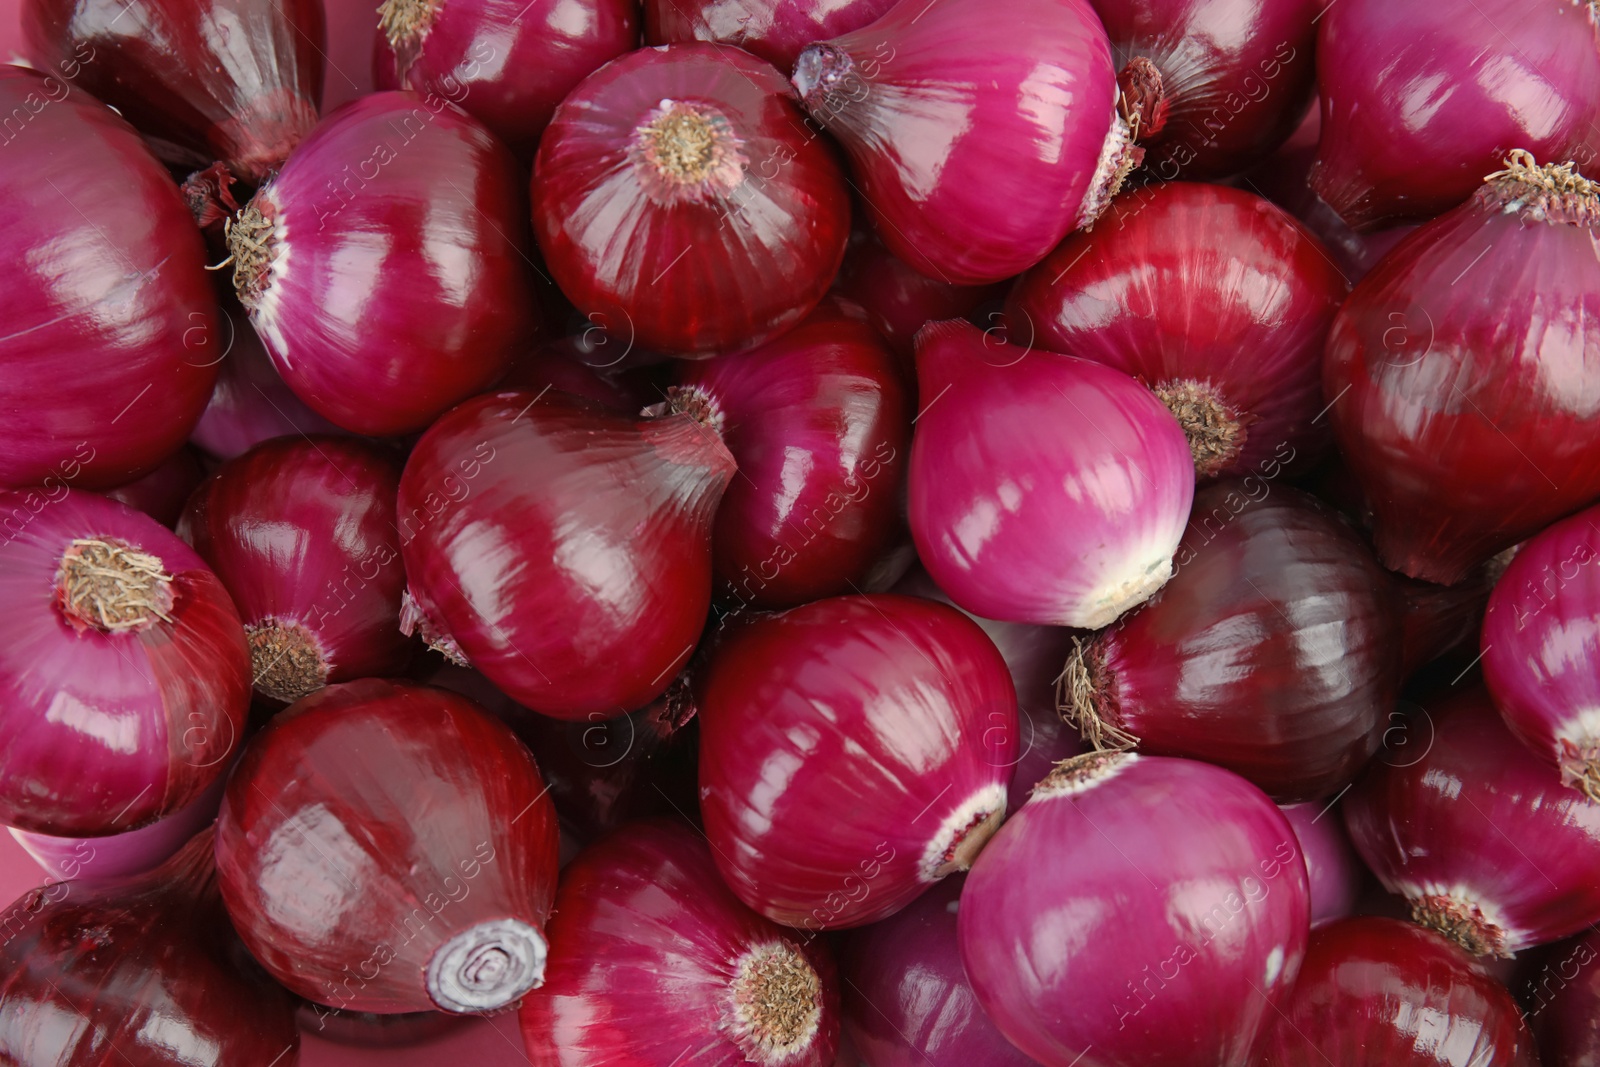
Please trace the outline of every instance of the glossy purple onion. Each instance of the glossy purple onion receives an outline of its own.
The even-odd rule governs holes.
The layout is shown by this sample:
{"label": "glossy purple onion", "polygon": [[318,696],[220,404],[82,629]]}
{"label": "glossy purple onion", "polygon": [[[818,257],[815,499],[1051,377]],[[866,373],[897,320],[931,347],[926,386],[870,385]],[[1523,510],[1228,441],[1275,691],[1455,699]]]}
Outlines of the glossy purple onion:
{"label": "glossy purple onion", "polygon": [[1545,967],[1554,972],[1539,983],[1539,994],[1528,1011],[1538,1037],[1543,1067],[1595,1067],[1600,1064],[1600,931],[1591,931],[1570,945]]}
{"label": "glossy purple onion", "polygon": [[1307,869],[1313,928],[1353,913],[1366,880],[1365,869],[1351,844],[1340,814],[1331,803],[1313,802],[1279,806],[1295,832]]}
{"label": "glossy purple onion", "polygon": [[713,0],[644,0],[643,8],[646,44],[655,45],[698,40],[735,46],[757,55],[784,73],[791,70],[805,46],[869,25],[895,4],[895,0],[742,0],[737,6]]}

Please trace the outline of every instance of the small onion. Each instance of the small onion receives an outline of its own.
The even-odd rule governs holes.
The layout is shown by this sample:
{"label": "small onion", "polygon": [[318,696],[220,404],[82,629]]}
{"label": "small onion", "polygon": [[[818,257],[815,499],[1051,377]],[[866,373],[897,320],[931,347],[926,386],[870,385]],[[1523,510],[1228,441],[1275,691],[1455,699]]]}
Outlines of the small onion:
{"label": "small onion", "polygon": [[994,838],[968,877],[957,919],[961,956],[978,1000],[1008,1040],[1045,1067],[1194,1067],[1242,1063],[1270,1014],[1269,1002],[1287,994],[1300,967],[1309,929],[1307,873],[1291,826],[1260,790],[1225,770],[1197,762],[1125,753],[1093,753],[1060,764]]}
{"label": "small onion", "polygon": [[750,621],[726,632],[697,681],[701,721],[700,778],[701,810],[719,869],[741,901],[775,921],[813,931],[859,925],[890,915],[947,874],[967,869],[1004,818],[1006,787],[1018,750],[1016,696],[1005,663],[978,626],[950,607],[909,596],[841,596]]}
{"label": "small onion", "polygon": [[1185,436],[1171,414],[1150,392],[1119,371],[1082,359],[1005,344],[965,322],[943,322],[926,325],[916,338],[920,402],[909,473],[909,521],[919,557],[929,573],[959,606],[986,618],[1091,629],[1104,626],[1160,589],[1168,578],[1193,498],[1194,466]]}
{"label": "small onion", "polygon": [[657,820],[632,823],[582,852],[564,872],[549,930],[551,947],[544,985],[525,1000],[520,1017],[529,1058],[534,1067],[665,1067],[692,1063],[699,1067],[830,1067],[839,1041],[839,993],[834,963],[826,946],[781,927],[749,910],[723,885],[703,837],[678,823]]}
{"label": "small onion", "polygon": [[1308,872],[1312,926],[1316,927],[1352,914],[1366,882],[1365,870],[1350,841],[1340,814],[1329,803],[1315,802],[1279,806],[1295,832]]}
{"label": "small onion", "polygon": [[643,0],[646,44],[655,45],[695,40],[735,45],[769,62],[780,71],[790,71],[802,50],[809,44],[868,26],[892,7],[896,0],[741,0],[737,5],[714,0]]}
{"label": "small onion", "polygon": [[104,496],[125,504],[148,515],[164,526],[172,528],[180,517],[190,494],[205,476],[200,456],[194,448],[185,445],[158,466],[139,479],[106,491]]}
{"label": "small onion", "polygon": [[1421,758],[1379,759],[1343,801],[1346,822],[1357,850],[1388,891],[1406,897],[1416,921],[1444,933],[1478,955],[1507,957],[1521,949],[1559,939],[1600,920],[1600,805],[1561,785],[1547,765],[1510,735],[1484,690],[1476,687],[1456,693],[1414,724],[1416,731],[1432,730]]}
{"label": "small onion", "polygon": [[1528,1013],[1538,1036],[1543,1067],[1594,1067],[1600,1063],[1600,964],[1600,931],[1591,931],[1553,962],[1554,974],[1541,984],[1544,990]]}
{"label": "small onion", "polygon": [[1409,677],[1425,665],[1472,642],[1478,637],[1495,579],[1494,560],[1474,569],[1456,585],[1444,586],[1398,576],[1393,577],[1400,604],[1402,677]]}

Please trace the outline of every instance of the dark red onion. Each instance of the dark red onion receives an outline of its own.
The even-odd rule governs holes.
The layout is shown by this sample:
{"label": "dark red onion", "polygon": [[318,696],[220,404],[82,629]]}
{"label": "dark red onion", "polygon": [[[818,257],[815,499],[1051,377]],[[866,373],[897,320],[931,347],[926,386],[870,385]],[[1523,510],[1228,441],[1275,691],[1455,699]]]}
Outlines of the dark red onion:
{"label": "dark red onion", "polygon": [[1525,148],[1543,164],[1576,159],[1590,167],[1600,144],[1600,50],[1594,5],[1582,0],[1450,0],[1398,7],[1386,0],[1329,3],[1320,24],[1316,60],[1321,97],[1322,135],[1310,180],[1317,194],[1357,230],[1434,216],[1467,200],[1510,148]]}
{"label": "dark red onion", "polygon": [[1387,1067],[1535,1067],[1538,1061],[1532,1039],[1509,992],[1474,959],[1437,934],[1394,919],[1359,916],[1325,926],[1312,934],[1297,984],[1257,1051],[1261,1067],[1325,1067],[1329,1064],[1383,1064]]}
{"label": "dark red onion", "polygon": [[144,513],[170,529],[175,525],[191,492],[205,476],[199,454],[192,447],[184,446],[151,471],[139,479],[106,491],[104,495]]}
{"label": "dark red onion", "polygon": [[0,588],[9,621],[0,656],[0,823],[55,836],[99,836],[137,828],[191,804],[227,767],[227,759],[242,739],[250,689],[249,655],[237,612],[219,580],[190,548],[156,521],[116,501],[61,489],[0,492]]}
{"label": "dark red onion", "polygon": [[360,1011],[399,1012],[439,1009],[463,1014],[490,1011],[513,1004],[543,979],[547,945],[543,929],[554,895],[557,861],[557,822],[536,765],[512,732],[464,697],[424,686],[372,679],[325,687],[275,718],[251,744],[229,784],[215,834],[222,891],[230,916],[251,953],[289,990],[323,1004]]}
{"label": "dark red onion", "polygon": [[872,1067],[1033,1067],[1034,1063],[1000,1034],[978,1003],[961,963],[957,935],[958,899],[967,876],[956,875],[933,887],[896,915],[847,934],[840,961],[843,990],[844,1029]]}
{"label": "dark red onion", "polygon": [[1399,576],[1391,578],[1399,595],[1400,608],[1402,677],[1408,677],[1424,666],[1474,640],[1478,635],[1495,580],[1494,568],[1491,562],[1475,569],[1455,585],[1445,586]]}
{"label": "dark red onion", "polygon": [[498,386],[502,389],[516,388],[536,392],[547,387],[592,401],[612,410],[632,414],[659,399],[659,392],[648,390],[622,378],[603,365],[589,362],[592,356],[581,337],[566,337],[542,344],[514,361],[511,369]]}
{"label": "dark red onion", "polygon": [[396,503],[400,473],[399,461],[381,447],[350,439],[329,437],[285,437],[266,442],[221,466],[192,496],[179,530],[216,572],[239,611],[250,643],[254,689],[275,700],[290,703],[326,684],[399,673],[409,660],[414,645],[399,628],[400,606],[406,580],[398,545]]}
{"label": "dark red onion", "polygon": [[962,607],[986,618],[1091,629],[1105,626],[1166,583],[1194,493],[1194,466],[1186,438],[1169,411],[1147,390],[1123,373],[1087,360],[1007,344],[965,322],[943,322],[926,325],[917,337],[920,404],[909,472],[909,519],[919,558],[935,581]]}
{"label": "dark red onion", "polygon": [[150,471],[180,447],[204,406],[217,372],[202,350],[217,337],[216,306],[204,268],[204,246],[176,186],[129,125],[75,86],[68,73],[45,75],[0,64],[0,115],[9,116],[0,137],[8,161],[0,171],[0,228],[11,268],[0,296],[0,434],[7,444],[0,459],[0,485],[103,488],[124,484]]}
{"label": "dark red onion", "polygon": [[638,422],[562,394],[511,390],[487,395],[461,405],[434,424],[413,450],[402,477],[399,501],[399,543],[409,583],[402,624],[434,646],[471,664],[518,702],[558,718],[594,721],[644,706],[665,690],[697,644],[711,599],[711,519],[735,465],[718,438],[685,414]]}
{"label": "dark red onion", "polygon": [[384,91],[341,107],[308,136],[278,174],[230,221],[228,239],[235,289],[280,373],[305,404],[342,428],[374,436],[420,430],[453,404],[493,384],[536,330],[519,170],[509,153],[481,125],[438,95]]}
{"label": "dark red onion", "polygon": [[1386,567],[1441,584],[1453,584],[1483,561],[1600,495],[1600,369],[1591,356],[1600,319],[1600,189],[1567,168],[1534,168],[1525,153],[1513,153],[1505,170],[1487,180],[1470,202],[1413,232],[1357,286],[1334,321],[1324,364],[1324,386],[1343,455],[1357,473],[1374,510],[1376,546]]}
{"label": "dark red onion", "polygon": [[114,108],[146,136],[163,161],[182,170],[195,170],[219,161],[252,186],[266,180],[317,122],[326,42],[321,0],[141,0],[134,18],[123,0],[24,0],[22,20],[34,65],[73,82]]}
{"label": "dark red onion", "polygon": [[1296,461],[1303,467],[1326,447],[1330,434],[1321,391],[1321,357],[1329,326],[1346,292],[1342,276],[1320,244],[1287,214],[1251,193],[1215,185],[1169,183],[1122,194],[1092,232],[1074,234],[1018,281],[1006,304],[1009,340],[1105,363],[1143,381],[1176,414],[1188,437],[1200,477],[1257,474],[1270,480]]}
{"label": "dark red onion", "polygon": [[636,51],[607,65],[584,81],[561,105],[540,144],[532,186],[535,228],[545,260],[560,288],[582,313],[615,337],[666,353],[699,357],[763,342],[796,325],[822,298],[841,260],[849,230],[849,196],[842,171],[829,148],[807,129],[787,83],[769,65],[739,50],[692,42]]}
{"label": "dark red onion", "polygon": [[1569,935],[1600,919],[1600,805],[1559,784],[1546,763],[1514,740],[1481,686],[1459,691],[1422,714],[1430,742],[1420,757],[1377,761],[1344,800],[1344,813],[1351,838],[1366,863],[1390,892],[1406,897],[1418,922],[1444,933],[1478,955],[1506,955]]}
{"label": "dark red onion", "polygon": [[753,620],[726,633],[696,684],[701,719],[700,806],[719,869],[742,901],[772,920],[814,931],[859,925],[890,915],[947,874],[967,869],[1004,818],[1006,787],[1018,752],[1017,698],[1004,661],[978,626],[953,608],[918,598],[881,595],[837,597]]}
{"label": "dark red onion", "polygon": [[1066,1067],[1073,1063],[1182,1067],[1242,1063],[1270,1014],[1269,1002],[1289,992],[1302,961],[1309,925],[1307,876],[1292,827],[1258,789],[1225,770],[1197,762],[1124,753],[1093,753],[1062,763],[993,839],[967,879],[958,916],[961,956],[979,1002],[1009,1041],[1046,1067]]}
{"label": "dark red onion", "polygon": [[1295,832],[1308,872],[1312,926],[1316,927],[1353,913],[1365,882],[1365,871],[1350,842],[1341,816],[1330,802],[1314,801],[1279,807]]}
{"label": "dark red onion", "polygon": [[217,877],[207,832],[155,871],[104,883],[60,882],[29,891],[5,913],[0,949],[0,1053],[9,1067],[85,1067],[92,1064],[179,1065],[186,1067],[295,1067],[300,1046],[291,999],[280,989],[236,966],[235,945],[217,893]]}
{"label": "dark red onion", "polygon": [[1600,1062],[1600,963],[1600,931],[1591,931],[1553,961],[1554,974],[1541,983],[1541,994],[1528,1012],[1534,1026],[1544,1067],[1596,1067]]}
{"label": "dark red onion", "polygon": [[1011,0],[998,15],[989,0],[902,0],[866,27],[807,47],[797,60],[792,81],[810,115],[844,146],[877,234],[892,254],[922,273],[949,284],[976,285],[1008,279],[1040,261],[1069,231],[1094,222],[1140,157],[1118,107],[1119,93],[1107,35],[1087,0]]}
{"label": "dark red onion", "polygon": [[411,89],[447,98],[484,124],[520,156],[529,159],[558,104],[590,73],[639,44],[640,14],[636,0],[387,0],[377,6],[380,22],[373,55],[374,82],[379,89]]}
{"label": "dark red onion", "polygon": [[657,45],[695,40],[735,45],[769,62],[780,71],[791,71],[801,51],[809,44],[852,31],[872,23],[894,5],[895,0],[743,0],[737,5],[710,0],[644,0],[643,9],[646,44]]}

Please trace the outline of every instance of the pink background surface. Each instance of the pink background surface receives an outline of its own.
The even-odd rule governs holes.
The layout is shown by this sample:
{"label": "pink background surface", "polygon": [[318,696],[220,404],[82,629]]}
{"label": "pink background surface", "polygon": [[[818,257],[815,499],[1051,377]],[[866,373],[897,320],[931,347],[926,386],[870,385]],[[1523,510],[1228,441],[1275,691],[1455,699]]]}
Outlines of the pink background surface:
{"label": "pink background surface", "polygon": [[[441,1063],[469,1063],[477,1067],[517,1067],[528,1064],[514,1016],[470,1021],[441,1039],[406,1049],[360,1049],[336,1045],[306,1035],[302,1042],[301,1067],[433,1067]],[[370,57],[378,1],[326,0],[329,30],[328,65],[325,80],[325,110],[371,89]],[[45,881],[44,873],[8,834],[0,830],[0,906]],[[11,62],[21,57],[24,50],[19,24],[19,0],[0,0],[0,61]]]}

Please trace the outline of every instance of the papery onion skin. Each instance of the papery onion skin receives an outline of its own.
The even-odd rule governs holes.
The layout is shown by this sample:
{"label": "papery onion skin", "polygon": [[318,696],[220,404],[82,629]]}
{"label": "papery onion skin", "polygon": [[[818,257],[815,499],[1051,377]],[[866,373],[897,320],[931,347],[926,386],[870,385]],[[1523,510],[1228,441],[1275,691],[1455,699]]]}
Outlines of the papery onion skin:
{"label": "papery onion skin", "polygon": [[733,460],[716,436],[685,414],[638,422],[556,392],[512,390],[482,396],[459,406],[435,424],[412,451],[402,477],[399,504],[400,548],[425,641],[449,645],[515,700],[546,715],[583,721],[611,718],[647,704],[666,689],[700,639],[711,597],[711,533],[714,510],[734,470]]}
{"label": "papery onion skin", "polygon": [[869,25],[893,6],[896,0],[802,0],[745,0],[736,6],[705,0],[643,0],[646,45],[657,45],[696,40],[737,46],[769,62],[781,72],[791,71],[800,52],[812,42],[825,40]]}
{"label": "papery onion skin", "polygon": [[893,356],[877,331],[848,306],[828,299],[795,329],[758,348],[683,364],[668,402],[675,410],[704,410],[703,420],[720,435],[739,466],[716,512],[713,558],[718,599],[743,606],[783,608],[860,589],[872,567],[901,533],[901,488],[911,442],[911,400]]}
{"label": "papery onion skin", "polygon": [[1323,131],[1310,181],[1317,194],[1358,230],[1433,217],[1466,201],[1511,148],[1526,148],[1543,163],[1577,160],[1588,170],[1600,145],[1600,47],[1592,5],[1568,0],[1451,0],[1399,7],[1381,0],[1339,1],[1320,20],[1317,53]]}
{"label": "papery onion skin", "polygon": [[1357,851],[1389,891],[1407,898],[1419,923],[1443,930],[1476,954],[1503,956],[1569,935],[1600,919],[1600,806],[1561,784],[1546,763],[1514,740],[1482,687],[1474,685],[1427,709],[1412,727],[1425,754],[1380,757],[1342,803],[1346,822]]}
{"label": "papery onion skin", "polygon": [[1279,806],[1293,828],[1307,868],[1313,929],[1352,914],[1366,882],[1365,871],[1349,840],[1342,817],[1331,804],[1320,801]]}
{"label": "papery onion skin", "polygon": [[[0,649],[0,823],[57,836],[95,836],[135,829],[193,802],[228,766],[227,759],[243,739],[250,685],[249,655],[239,617],[220,581],[188,546],[148,516],[106,498],[61,489],[0,492],[0,583],[10,628]],[[169,583],[154,582],[144,599],[154,605],[126,628],[107,630],[67,615],[62,606],[63,559],[69,552],[87,561],[74,540],[155,556]]]}
{"label": "papery onion skin", "polygon": [[1305,949],[1309,923],[1307,876],[1293,830],[1278,809],[1257,789],[1224,769],[1196,762],[1126,753],[1098,753],[1064,763],[997,834],[968,877],[957,919],[962,959],[979,1001],[1009,1041],[1047,1067],[1154,1067],[1196,1067],[1243,1062],[1277,999],[1291,989]]}
{"label": "papery onion skin", "polygon": [[964,609],[990,619],[1093,629],[1103,626],[1153,594],[1169,577],[1194,494],[1194,466],[1187,440],[1173,416],[1150,392],[1123,373],[1087,360],[1006,344],[962,321],[926,325],[916,338],[920,401],[909,471],[909,521],[919,557],[933,579]]}
{"label": "papery onion skin", "polygon": [[383,91],[352,102],[327,117],[232,223],[230,235],[235,287],[280,374],[307,406],[344,429],[367,435],[392,435],[423,429],[449,406],[493,384],[537,330],[519,170],[511,154],[476,121],[437,95]]}
{"label": "papery onion skin", "polygon": [[1287,466],[1304,467],[1327,447],[1331,435],[1321,392],[1321,359],[1328,329],[1347,291],[1342,277],[1322,245],[1284,211],[1250,193],[1221,186],[1176,181],[1121,194],[1094,230],[1072,235],[1019,280],[1006,301],[1008,340],[1100,362],[1137,378],[1161,395],[1184,423],[1201,477],[1258,475],[1272,480]]}
{"label": "papery onion skin", "polygon": [[[251,744],[230,782],[217,824],[216,852],[223,898],[241,939],[272,976],[296,994],[336,1008],[380,1012],[447,1010],[465,1013],[503,1007],[541,980],[545,945],[542,930],[553,900],[557,860],[556,818],[533,759],[508,729],[464,697],[414,684],[369,679],[323,688],[273,719]],[[514,932],[494,934],[489,946],[513,941],[528,957],[501,948],[502,972],[490,976],[480,1004],[450,999],[452,967],[436,973],[460,939],[486,937],[485,927],[514,925]]]}
{"label": "papery onion skin", "polygon": [[589,74],[638,45],[641,19],[636,0],[423,0],[389,0],[379,5],[380,25],[374,43],[374,82],[379,89],[410,89],[447,98],[482,122],[521,158],[531,159],[540,136],[560,102]]}
{"label": "papery onion skin", "polygon": [[143,512],[168,528],[175,525],[191,492],[205,476],[199,453],[192,447],[184,446],[157,467],[139,479],[106,491],[104,495]]}
{"label": "papery onion skin", "polygon": [[[723,885],[703,837],[677,822],[650,820],[630,824],[582,852],[565,871],[550,928],[551,954],[546,983],[525,1000],[520,1016],[528,1056],[535,1067],[667,1067],[691,1059],[708,1067],[777,1067],[831,1067],[839,1040],[839,988],[834,964],[826,943],[781,927],[749,910]],[[765,992],[793,1014],[760,1015],[776,1006],[741,996],[741,962],[751,952],[771,949],[778,954]]]}
{"label": "papery onion skin", "polygon": [[611,336],[665,353],[693,357],[755,345],[792,328],[820,301],[840,264],[849,230],[849,196],[843,173],[831,149],[806,126],[789,87],[771,66],[741,51],[701,42],[639,50],[608,64],[585,80],[561,105],[540,143],[531,189],[535,232],[548,269],[574,306]]}
{"label": "papery onion skin", "polygon": [[1590,932],[1555,958],[1554,990],[1549,979],[1541,983],[1544,990],[1529,1010],[1529,1017],[1538,1037],[1543,1067],[1595,1067],[1600,1064],[1600,965],[1600,933]]}
{"label": "papery onion skin", "polygon": [[987,0],[949,0],[930,7],[922,0],[901,0],[882,17],[861,29],[807,47],[796,63],[793,82],[810,116],[843,144],[876,233],[892,254],[922,273],[952,285],[978,285],[1010,278],[1038,262],[1071,230],[1093,221],[1134,159],[1131,141],[1116,108],[1119,95],[1106,33],[1087,0],[1013,0],[999,18]]}
{"label": "papery onion skin", "polygon": [[208,832],[155,871],[100,883],[62,882],[29,891],[6,911],[4,943],[0,943],[0,1049],[13,1067],[78,1067],[110,1063],[200,1067],[295,1067],[300,1048],[292,1001],[279,987],[240,970],[231,931],[220,903]]}
{"label": "papery onion skin", "polygon": [[1282,1005],[1254,1061],[1263,1067],[1324,1067],[1328,1064],[1377,1063],[1399,1067],[1534,1067],[1538,1061],[1534,1043],[1509,992],[1478,962],[1438,934],[1392,918],[1365,916],[1342,920],[1313,932],[1294,992]]}
{"label": "papery onion skin", "polygon": [[1461,580],[1472,567],[1600,496],[1600,259],[1594,248],[1600,229],[1600,196],[1579,176],[1529,167],[1525,156],[1512,155],[1507,169],[1483,184],[1470,202],[1423,226],[1402,242],[1356,287],[1334,321],[1324,361],[1324,390],[1342,453],[1358,476],[1374,511],[1376,547],[1386,567],[1447,586]]}
{"label": "papery onion skin", "polygon": [[22,19],[34,66],[63,76],[112,106],[147,137],[164,162],[189,171],[220,161],[251,186],[264,181],[317,122],[325,56],[324,12],[320,0],[142,0],[135,20],[123,21],[129,9],[117,0],[25,0]]}
{"label": "papery onion skin", "polygon": [[173,182],[130,126],[63,75],[44,76],[18,67],[0,66],[0,115],[21,116],[3,131],[8,163],[0,175],[0,223],[12,267],[0,298],[0,433],[7,443],[0,461],[0,485],[104,489],[128,482],[153,469],[181,446],[209,397],[216,371],[202,351],[205,339],[216,339],[217,317],[200,236]]}
{"label": "papery onion skin", "polygon": [[844,1027],[857,1049],[864,1050],[860,1058],[876,1067],[1033,1067],[1034,1062],[1006,1040],[983,1011],[963,970],[957,937],[957,905],[966,875],[954,875],[932,888],[895,915],[847,934],[839,963],[844,982]]}
{"label": "papery onion skin", "polygon": [[891,915],[945,875],[967,868],[1004,815],[1004,794],[1018,750],[1016,695],[1004,661],[979,627],[953,608],[909,596],[841,596],[750,621],[727,632],[695,685],[701,715],[700,806],[718,866],[736,895],[754,910],[780,923],[814,931],[860,925]]}
{"label": "papery onion skin", "polygon": [[410,658],[414,643],[400,632],[399,619],[405,576],[398,543],[396,503],[400,473],[399,461],[381,447],[345,437],[284,437],[265,442],[225,464],[198,489],[189,502],[179,531],[208,562],[230,593],[250,636],[256,691],[286,704],[325,684],[400,673]]}

